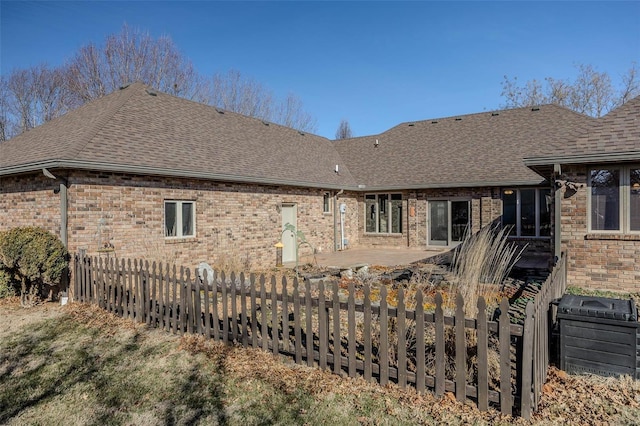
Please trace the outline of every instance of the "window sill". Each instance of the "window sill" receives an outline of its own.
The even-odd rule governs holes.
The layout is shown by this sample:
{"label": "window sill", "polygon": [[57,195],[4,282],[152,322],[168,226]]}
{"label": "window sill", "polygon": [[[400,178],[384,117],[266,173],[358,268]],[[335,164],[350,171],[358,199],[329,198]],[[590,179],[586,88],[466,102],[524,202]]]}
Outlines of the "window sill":
{"label": "window sill", "polygon": [[165,244],[180,244],[185,243],[198,242],[198,239],[195,237],[165,237]]}
{"label": "window sill", "polygon": [[585,240],[603,240],[626,241],[640,241],[640,234],[625,234],[619,233],[621,234],[601,233],[591,233],[585,235]]}
{"label": "window sill", "polygon": [[368,236],[389,237],[401,237],[405,234],[399,233],[369,233],[365,232],[364,235],[364,236]]}
{"label": "window sill", "polygon": [[508,239],[512,241],[521,241],[540,240],[549,240],[552,238],[549,236],[508,236]]}

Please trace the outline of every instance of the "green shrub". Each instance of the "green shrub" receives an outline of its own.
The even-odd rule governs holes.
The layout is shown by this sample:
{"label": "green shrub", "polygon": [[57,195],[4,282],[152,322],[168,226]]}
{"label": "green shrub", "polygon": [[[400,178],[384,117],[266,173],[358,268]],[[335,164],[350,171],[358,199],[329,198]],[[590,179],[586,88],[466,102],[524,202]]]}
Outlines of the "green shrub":
{"label": "green shrub", "polygon": [[13,282],[19,283],[22,306],[31,306],[39,296],[54,286],[60,285],[64,274],[68,267],[69,255],[66,249],[58,237],[43,229],[35,227],[19,227],[0,233],[0,269],[4,271],[2,280],[7,282],[7,288],[13,288]]}
{"label": "green shrub", "polygon": [[7,271],[0,267],[0,299],[16,296],[17,292],[18,284],[13,278]]}

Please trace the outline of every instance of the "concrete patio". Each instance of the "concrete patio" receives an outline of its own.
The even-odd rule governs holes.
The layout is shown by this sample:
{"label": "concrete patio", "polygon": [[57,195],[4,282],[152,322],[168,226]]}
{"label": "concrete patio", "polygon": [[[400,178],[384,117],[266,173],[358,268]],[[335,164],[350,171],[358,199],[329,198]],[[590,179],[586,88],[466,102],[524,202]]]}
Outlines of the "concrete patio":
{"label": "concrete patio", "polygon": [[[300,259],[300,264],[316,264],[320,267],[330,267],[345,268],[357,265],[371,265],[388,266],[405,265],[447,252],[450,249],[409,249],[387,248],[357,248],[334,252],[319,253],[314,256],[305,256]],[[284,264],[285,267],[295,267],[295,262],[289,262]]]}

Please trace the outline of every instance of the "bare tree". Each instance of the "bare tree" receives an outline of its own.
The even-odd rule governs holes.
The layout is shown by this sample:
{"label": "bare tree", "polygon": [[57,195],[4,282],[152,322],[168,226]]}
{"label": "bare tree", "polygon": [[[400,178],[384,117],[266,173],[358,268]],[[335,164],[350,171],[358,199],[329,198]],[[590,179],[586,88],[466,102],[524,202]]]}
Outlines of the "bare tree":
{"label": "bare tree", "polygon": [[537,80],[530,80],[523,86],[519,85],[516,77],[511,79],[505,75],[502,85],[502,95],[506,101],[503,107],[508,108],[537,105],[549,103],[560,105],[584,114],[599,117],[636,96],[640,95],[640,83],[635,62],[625,75],[621,77],[619,88],[615,87],[608,73],[596,70],[593,66],[581,64],[577,66],[577,75],[574,81],[560,80],[549,77],[544,79],[544,85]]}
{"label": "bare tree", "polygon": [[217,72],[212,79],[212,91],[210,97],[211,104],[230,111],[273,122],[303,131],[312,132],[316,131],[316,120],[304,110],[302,101],[297,96],[290,94],[282,100],[276,99],[272,92],[250,77],[246,77],[236,70],[230,70],[223,74]]}
{"label": "bare tree", "polygon": [[160,91],[199,102],[218,106],[228,110],[289,126],[304,131],[313,132],[316,128],[315,119],[303,109],[302,101],[293,94],[281,100],[276,99],[272,92],[256,81],[244,77],[237,71],[214,75],[213,79],[206,78],[197,72],[190,61],[183,56],[169,37],[152,38],[148,33],[124,25],[120,33],[108,36],[102,45],[91,43],[81,47],[64,66],[52,69],[45,65],[24,69],[18,69],[0,79],[0,142],[62,114],[87,102],[106,95],[129,83],[140,81]]}
{"label": "bare tree", "polygon": [[349,122],[345,119],[342,119],[337,130],[335,135],[335,139],[347,139],[353,137]]}
{"label": "bare tree", "polygon": [[103,47],[91,43],[82,47],[66,66],[68,90],[80,104],[105,95],[129,83],[140,81],[153,87],[160,91],[200,102],[208,101],[205,81],[195,70],[191,62],[183,56],[169,37],[165,36],[155,39],[145,32],[124,25],[120,33],[108,36]]}

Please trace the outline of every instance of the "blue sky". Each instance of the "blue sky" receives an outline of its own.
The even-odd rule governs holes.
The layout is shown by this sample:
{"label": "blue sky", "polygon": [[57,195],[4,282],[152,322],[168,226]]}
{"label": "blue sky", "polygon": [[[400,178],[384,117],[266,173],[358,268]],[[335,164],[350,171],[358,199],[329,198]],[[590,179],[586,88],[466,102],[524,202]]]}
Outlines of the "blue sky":
{"label": "blue sky", "polygon": [[118,33],[124,23],[150,32],[154,36],[168,34],[201,74],[236,69],[262,83],[281,97],[292,91],[301,98],[307,111],[317,118],[319,134],[333,139],[341,118],[347,119],[356,136],[379,133],[402,122],[465,114],[497,109],[503,102],[500,96],[503,75],[516,76],[522,82],[534,78],[573,78],[576,64],[591,64],[601,71],[607,71],[615,80],[636,61],[640,66],[640,2],[363,2],[217,2],[211,1],[159,2],[131,1],[89,2],[24,2],[1,0],[0,5],[0,69],[2,73],[44,62],[55,66],[70,58],[79,47],[89,42],[101,43],[108,34]]}

